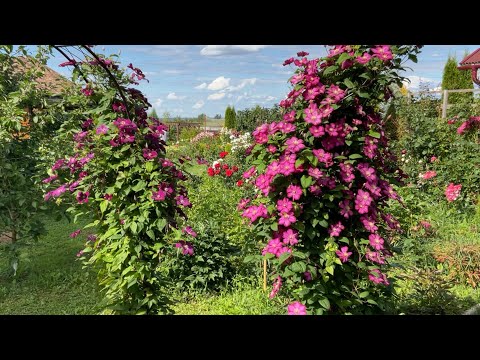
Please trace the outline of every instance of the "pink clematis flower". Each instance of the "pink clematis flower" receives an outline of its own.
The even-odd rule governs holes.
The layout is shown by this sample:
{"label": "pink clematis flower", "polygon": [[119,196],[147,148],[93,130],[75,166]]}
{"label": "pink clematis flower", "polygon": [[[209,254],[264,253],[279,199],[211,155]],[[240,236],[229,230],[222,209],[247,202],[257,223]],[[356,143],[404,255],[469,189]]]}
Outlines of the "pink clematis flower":
{"label": "pink clematis flower", "polygon": [[296,302],[289,304],[287,310],[288,308],[288,314],[291,315],[305,315],[307,314],[306,310],[306,306],[301,303],[297,301]]}
{"label": "pink clematis flower", "polygon": [[340,249],[341,250],[336,250],[336,253],[340,260],[344,263],[348,261],[348,259],[352,254],[352,252],[348,252],[348,250],[349,250],[347,246],[345,246]]}
{"label": "pink clematis flower", "polygon": [[302,190],[300,186],[294,185],[292,184],[287,187],[287,197],[291,198],[293,200],[299,200],[302,194]]}

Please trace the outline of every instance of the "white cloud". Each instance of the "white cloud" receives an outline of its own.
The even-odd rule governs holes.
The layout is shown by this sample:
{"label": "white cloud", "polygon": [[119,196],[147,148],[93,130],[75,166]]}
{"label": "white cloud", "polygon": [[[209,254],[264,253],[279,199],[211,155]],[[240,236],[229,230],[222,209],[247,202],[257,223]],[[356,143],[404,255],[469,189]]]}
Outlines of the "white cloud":
{"label": "white cloud", "polygon": [[186,98],[186,96],[179,96],[174,93],[176,92],[172,92],[167,95],[167,99],[172,100],[182,100]]}
{"label": "white cloud", "polygon": [[207,85],[205,82],[195,87],[195,89],[204,89],[208,86]]}
{"label": "white cloud", "polygon": [[228,94],[227,97],[227,98],[231,98],[234,96],[232,94]]}
{"label": "white cloud", "polygon": [[200,54],[204,56],[211,56],[230,55],[234,55],[247,54],[253,52],[257,52],[269,45],[208,45],[201,49]]}
{"label": "white cloud", "polygon": [[226,89],[230,91],[235,91],[239,90],[243,88],[247,85],[253,85],[256,83],[257,79],[258,78],[251,78],[247,79],[243,79],[238,86],[230,86]]}
{"label": "white cloud", "polygon": [[154,102],[154,106],[157,107],[161,107],[161,106],[163,102],[164,101],[160,98],[159,98]]}
{"label": "white cloud", "polygon": [[210,95],[209,95],[207,99],[210,100],[219,100],[223,98],[226,94],[224,92],[222,93],[214,93]]}
{"label": "white cloud", "polygon": [[205,103],[203,100],[201,100],[197,102],[192,106],[192,108],[197,109],[199,109],[203,107]]}
{"label": "white cloud", "polygon": [[214,91],[222,90],[223,89],[229,86],[230,80],[230,78],[225,78],[224,76],[220,76],[211,82],[207,87],[207,89]]}
{"label": "white cloud", "polygon": [[410,76],[408,76],[410,83],[404,79],[403,83],[406,88],[410,90],[420,90],[421,84],[422,86],[422,91],[424,86],[428,89],[432,89],[435,88],[435,85],[438,85],[434,79],[429,78],[425,77],[421,77],[414,75]]}
{"label": "white cloud", "polygon": [[167,69],[162,71],[164,72],[162,73],[174,75],[184,73],[184,71],[183,70],[175,69]]}
{"label": "white cloud", "polygon": [[276,97],[270,96],[269,96],[264,100],[267,102],[272,101],[276,99]]}

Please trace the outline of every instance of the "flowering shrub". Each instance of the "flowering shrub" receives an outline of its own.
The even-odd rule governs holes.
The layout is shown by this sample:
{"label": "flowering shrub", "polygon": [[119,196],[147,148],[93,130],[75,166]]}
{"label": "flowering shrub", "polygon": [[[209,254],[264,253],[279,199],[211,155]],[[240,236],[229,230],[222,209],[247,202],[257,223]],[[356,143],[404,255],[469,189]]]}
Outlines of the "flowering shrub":
{"label": "flowering shrub", "polygon": [[[435,198],[445,198],[444,193],[449,183],[462,184],[462,189],[457,199],[451,204],[459,208],[467,207],[475,201],[480,190],[480,143],[478,139],[478,131],[479,117],[471,116],[462,122],[463,117],[456,116],[446,120],[438,118],[436,114],[431,114],[422,106],[421,102],[410,104],[398,101],[397,112],[401,118],[408,120],[398,143],[398,152],[401,152],[401,167],[409,176],[409,181],[413,183],[417,189],[431,195]],[[415,182],[415,177],[420,180]]]}
{"label": "flowering shrub", "polygon": [[163,276],[159,268],[164,253],[170,249],[180,249],[182,256],[191,257],[194,252],[194,237],[187,233],[170,241],[169,233],[178,235],[178,218],[185,217],[184,209],[192,206],[181,182],[187,178],[174,163],[165,157],[165,142],[160,139],[167,127],[158,120],[147,116],[146,111],[150,105],[141,92],[129,86],[142,78],[141,70],[131,67],[132,71],[130,77],[111,60],[101,56],[100,60],[108,67],[124,92],[126,104],[119,94],[108,87],[110,80],[98,61],[89,59],[77,64],[83,73],[97,80],[89,83],[88,95],[84,90],[82,96],[88,96],[91,108],[84,111],[85,117],[78,124],[72,139],[70,132],[63,135],[71,138],[71,155],[58,159],[49,171],[49,178],[45,180],[50,191],[45,194],[46,201],[63,197],[64,201],[73,203],[69,211],[75,212],[75,218],[84,214],[95,220],[85,227],[96,227],[98,234],[87,242],[81,254],[86,263],[96,268],[109,305],[113,312],[138,314],[169,312],[169,301],[164,289],[168,279]]}
{"label": "flowering shrub", "polygon": [[288,307],[289,313],[362,313],[384,310],[390,282],[384,274],[391,253],[387,234],[398,227],[397,221],[383,210],[388,199],[399,199],[389,181],[400,181],[400,175],[396,174],[395,157],[389,152],[383,122],[376,110],[379,102],[390,96],[389,84],[402,82],[398,73],[403,55],[414,59],[419,48],[413,46],[342,46],[334,46],[327,57],[322,59],[308,59],[305,53],[299,53],[297,59],[287,59],[284,65],[294,64],[298,69],[290,81],[294,87],[280,105],[283,109],[283,120],[259,126],[252,134],[256,143],[251,156],[253,167],[243,175],[247,179],[253,178],[260,192],[248,205],[242,212],[265,242],[263,253],[274,265],[274,279],[281,278],[281,289],[297,300]]}

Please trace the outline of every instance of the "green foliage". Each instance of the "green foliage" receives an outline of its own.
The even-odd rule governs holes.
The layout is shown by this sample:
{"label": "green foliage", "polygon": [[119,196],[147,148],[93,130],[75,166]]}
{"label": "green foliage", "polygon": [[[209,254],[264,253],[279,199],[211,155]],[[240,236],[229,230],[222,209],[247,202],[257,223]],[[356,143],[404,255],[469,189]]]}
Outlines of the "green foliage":
{"label": "green foliage", "polygon": [[[242,189],[231,184],[227,187],[225,180],[219,177],[211,177],[206,174],[207,166],[187,167],[187,172],[196,173],[195,179],[187,184],[187,189],[190,194],[190,199],[193,205],[186,213],[190,223],[194,224],[194,230],[197,234],[194,243],[194,256],[183,256],[179,250],[173,248],[168,251],[169,259],[164,264],[163,269],[168,276],[174,279],[179,290],[186,288],[201,290],[218,291],[227,285],[235,275],[256,273],[251,263],[243,263],[244,257],[257,251],[259,246],[255,242],[252,230],[244,226],[244,221],[236,210],[236,205],[243,195]],[[176,241],[186,240],[186,234],[178,234]]]}
{"label": "green foliage", "polygon": [[180,290],[187,288],[209,290],[217,291],[226,285],[227,281],[233,277],[236,270],[233,265],[233,257],[239,255],[239,248],[234,246],[228,242],[224,232],[215,219],[208,219],[201,222],[195,222],[195,229],[198,233],[195,239],[195,251],[194,256],[188,256],[182,255],[181,250],[173,248],[169,249],[170,253],[170,261],[166,261],[164,265],[165,269],[169,276],[173,278],[176,283],[176,287]]}
{"label": "green foliage", "polygon": [[441,270],[425,268],[423,269],[413,268],[407,272],[398,276],[398,291],[401,300],[398,305],[401,312],[420,315],[443,315],[451,313],[458,313],[459,311],[455,296],[451,292],[452,284]]}
{"label": "green foliage", "polygon": [[157,119],[160,117],[157,114],[156,110],[157,109],[153,108],[152,109],[148,115],[149,116]]}
{"label": "green foliage", "polygon": [[[442,90],[465,89],[473,89],[473,82],[471,78],[471,72],[468,70],[460,70],[456,67],[458,66],[456,58],[453,56],[449,56],[445,65],[443,74],[442,83]],[[448,97],[448,102],[451,104],[455,104],[462,100],[467,103],[471,103],[473,99],[473,93],[468,93],[464,94],[458,93],[450,93]]]}
{"label": "green foliage", "polygon": [[[476,196],[480,191],[480,144],[476,140],[476,132],[470,135],[461,135],[456,132],[462,121],[455,121],[449,124],[447,120],[438,118],[435,113],[435,103],[423,98],[409,103],[402,100],[398,101],[396,107],[402,130],[395,145],[403,169],[409,176],[409,181],[424,191],[436,194],[438,198],[442,198],[446,186],[451,182],[462,185],[462,193],[465,199],[475,200]],[[426,171],[435,171],[436,175],[433,179],[426,181],[421,178]],[[433,156],[437,158],[433,163],[431,160]],[[399,154],[403,150],[404,154]]]}
{"label": "green foliage", "polygon": [[264,123],[270,123],[274,121],[279,121],[281,118],[281,111],[279,106],[277,105],[271,108],[264,108],[258,105],[256,107],[249,109],[241,110],[237,112],[236,117],[236,129],[243,132],[251,132],[255,130],[255,128]]}
{"label": "green foliage", "polygon": [[43,76],[47,55],[44,48],[39,47],[33,57],[22,45],[14,51],[12,46],[0,46],[0,207],[0,237],[8,238],[12,273],[16,274],[19,264],[19,248],[32,239],[36,241],[45,230],[39,214],[48,208],[43,203],[41,190],[38,184],[43,174],[39,167],[43,159],[42,148],[50,142],[53,131],[62,120],[48,113],[50,106],[48,90],[37,86],[37,80]]}
{"label": "green foliage", "polygon": [[179,140],[182,142],[188,142],[201,132],[201,129],[196,127],[191,126],[187,126],[181,128],[179,136]]}
{"label": "green foliage", "polygon": [[229,129],[231,129],[235,128],[236,124],[236,122],[235,118],[236,114],[234,108],[227,106],[225,113],[225,121],[224,126]]}

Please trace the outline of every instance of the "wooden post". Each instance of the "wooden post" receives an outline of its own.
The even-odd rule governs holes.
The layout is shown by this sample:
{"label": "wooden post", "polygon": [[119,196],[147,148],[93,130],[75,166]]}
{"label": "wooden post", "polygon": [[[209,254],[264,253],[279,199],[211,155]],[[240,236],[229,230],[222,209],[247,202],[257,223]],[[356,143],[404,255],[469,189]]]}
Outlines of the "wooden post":
{"label": "wooden post", "polygon": [[267,261],[268,260],[264,259],[263,266],[263,284],[263,290],[266,291],[267,289]]}
{"label": "wooden post", "polygon": [[447,117],[447,113],[448,97],[448,90],[444,90],[443,93],[443,98],[442,115],[442,119],[445,119]]}

